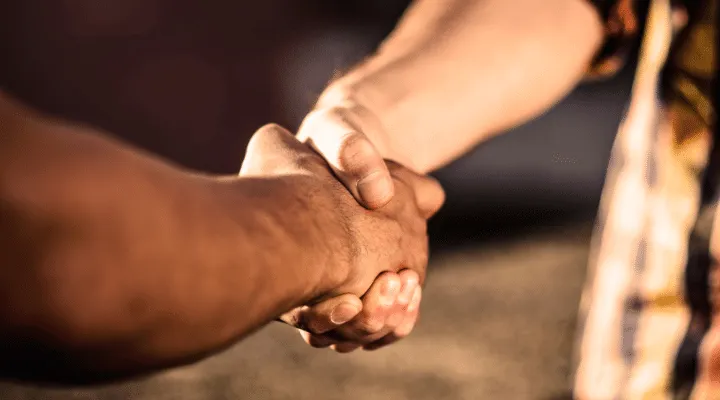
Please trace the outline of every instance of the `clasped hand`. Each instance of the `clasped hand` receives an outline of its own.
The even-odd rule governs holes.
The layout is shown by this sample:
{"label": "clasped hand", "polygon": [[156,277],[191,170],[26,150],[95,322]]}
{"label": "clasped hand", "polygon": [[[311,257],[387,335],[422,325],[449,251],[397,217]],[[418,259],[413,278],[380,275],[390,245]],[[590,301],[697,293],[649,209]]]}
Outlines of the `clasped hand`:
{"label": "clasped hand", "polygon": [[410,333],[417,320],[428,257],[427,221],[441,206],[444,200],[442,188],[433,179],[419,175],[391,161],[386,162],[360,130],[331,115],[332,119],[318,118],[319,124],[304,124],[297,138],[276,124],[262,127],[251,139],[240,175],[271,177],[287,180],[292,195],[327,198],[328,209],[307,211],[338,213],[338,223],[345,224],[346,237],[336,238],[307,251],[328,251],[328,263],[317,267],[325,270],[313,303],[300,306],[282,315],[281,320],[298,328],[305,341],[315,347],[330,347],[339,352],[349,352],[361,347],[372,350],[394,342]]}

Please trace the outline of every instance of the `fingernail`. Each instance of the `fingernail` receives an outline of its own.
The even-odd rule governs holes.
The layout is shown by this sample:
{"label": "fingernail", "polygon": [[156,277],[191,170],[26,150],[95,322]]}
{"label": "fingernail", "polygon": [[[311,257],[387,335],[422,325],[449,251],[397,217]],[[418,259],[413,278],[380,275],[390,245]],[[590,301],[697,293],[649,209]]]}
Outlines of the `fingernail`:
{"label": "fingernail", "polygon": [[421,299],[421,294],[422,290],[421,287],[417,287],[414,292],[407,309],[409,313],[410,312],[413,312],[419,307]]}
{"label": "fingernail", "polygon": [[371,205],[383,205],[391,198],[393,189],[393,184],[391,179],[381,171],[376,171],[366,176],[357,183],[357,189],[360,196],[365,202]]}
{"label": "fingernail", "polygon": [[360,310],[355,306],[349,303],[342,303],[335,307],[332,312],[330,318],[331,322],[336,325],[340,325],[345,323],[353,319],[357,315]]}
{"label": "fingernail", "polygon": [[403,305],[407,305],[411,300],[415,290],[417,286],[417,283],[413,281],[408,281],[403,287],[400,293],[397,298],[399,303]]}
{"label": "fingernail", "polygon": [[397,280],[389,280],[383,287],[381,294],[381,302],[385,305],[391,305],[394,303],[398,293],[400,284]]}

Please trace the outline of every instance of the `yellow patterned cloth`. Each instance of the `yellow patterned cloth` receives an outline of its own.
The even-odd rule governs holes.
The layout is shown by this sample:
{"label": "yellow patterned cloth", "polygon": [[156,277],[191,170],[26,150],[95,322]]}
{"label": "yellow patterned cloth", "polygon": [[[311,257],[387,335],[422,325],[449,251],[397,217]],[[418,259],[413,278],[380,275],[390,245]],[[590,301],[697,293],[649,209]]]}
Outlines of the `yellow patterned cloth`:
{"label": "yellow patterned cloth", "polygon": [[714,260],[720,255],[720,225],[716,211],[718,180],[720,173],[720,146],[713,146],[716,135],[716,110],[712,90],[717,73],[717,0],[626,0],[604,1],[591,1],[605,19],[606,41],[589,73],[591,77],[608,75],[616,71],[633,45],[640,43],[640,53],[630,104],[615,141],[594,240],[588,281],[582,297],[574,397],[585,400],[646,399],[720,399],[720,271]]}

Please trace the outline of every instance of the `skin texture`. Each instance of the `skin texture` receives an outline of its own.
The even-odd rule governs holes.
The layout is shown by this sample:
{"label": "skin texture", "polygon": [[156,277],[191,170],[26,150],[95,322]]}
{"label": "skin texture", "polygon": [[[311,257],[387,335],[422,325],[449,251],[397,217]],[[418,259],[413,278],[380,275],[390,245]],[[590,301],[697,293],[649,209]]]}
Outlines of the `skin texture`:
{"label": "skin texture", "polygon": [[436,182],[394,165],[390,169],[397,197],[373,213],[359,205],[331,173],[323,159],[283,129],[272,124],[261,129],[253,136],[240,176],[205,176],[183,169],[117,141],[92,128],[47,118],[0,93],[0,368],[2,378],[58,383],[92,383],[127,377],[193,361],[228,346],[287,310],[345,294],[362,296],[380,273],[408,268],[423,277],[427,258],[426,216],[433,210],[422,210],[416,205],[428,202],[415,194],[434,196],[442,201],[442,191]]}
{"label": "skin texture", "polygon": [[[327,161],[337,176],[358,201],[369,209],[380,207],[392,198],[395,193],[384,160],[394,160],[419,173],[427,173],[455,159],[481,142],[504,130],[527,121],[545,111],[567,94],[581,79],[602,41],[603,35],[601,21],[593,8],[583,0],[416,0],[395,29],[374,55],[328,87],[301,126],[298,137],[315,148]],[[361,314],[345,325],[331,324],[326,305],[307,311],[321,328],[312,335],[301,332],[308,343],[314,345],[343,344],[338,349],[347,350],[362,345],[372,349],[406,335],[417,316],[417,311],[408,312],[404,301],[379,307],[378,291],[372,290],[361,300],[365,305]],[[403,287],[413,287],[414,277],[385,274],[374,284],[381,287],[399,278]],[[356,304],[362,299],[346,296],[335,300]],[[382,327],[376,321],[407,321],[396,327],[391,322]],[[376,329],[369,333],[362,328],[372,323]]]}

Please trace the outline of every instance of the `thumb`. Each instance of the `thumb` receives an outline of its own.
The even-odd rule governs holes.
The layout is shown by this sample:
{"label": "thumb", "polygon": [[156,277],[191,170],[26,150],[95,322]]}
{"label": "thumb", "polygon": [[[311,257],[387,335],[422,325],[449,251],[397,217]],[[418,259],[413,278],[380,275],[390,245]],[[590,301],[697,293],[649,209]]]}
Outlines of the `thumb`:
{"label": "thumb", "polygon": [[362,205],[370,209],[375,209],[381,207],[391,200],[394,194],[394,185],[384,160],[375,147],[361,130],[355,126],[339,110],[333,109],[315,111],[308,116],[303,123],[298,134],[299,139],[311,145],[329,164],[336,176]]}
{"label": "thumb", "polygon": [[363,306],[361,299],[354,295],[350,294],[344,294],[323,301],[310,307],[299,307],[281,316],[280,320],[298,328],[316,334],[322,334],[332,330],[349,321],[359,314]]}

